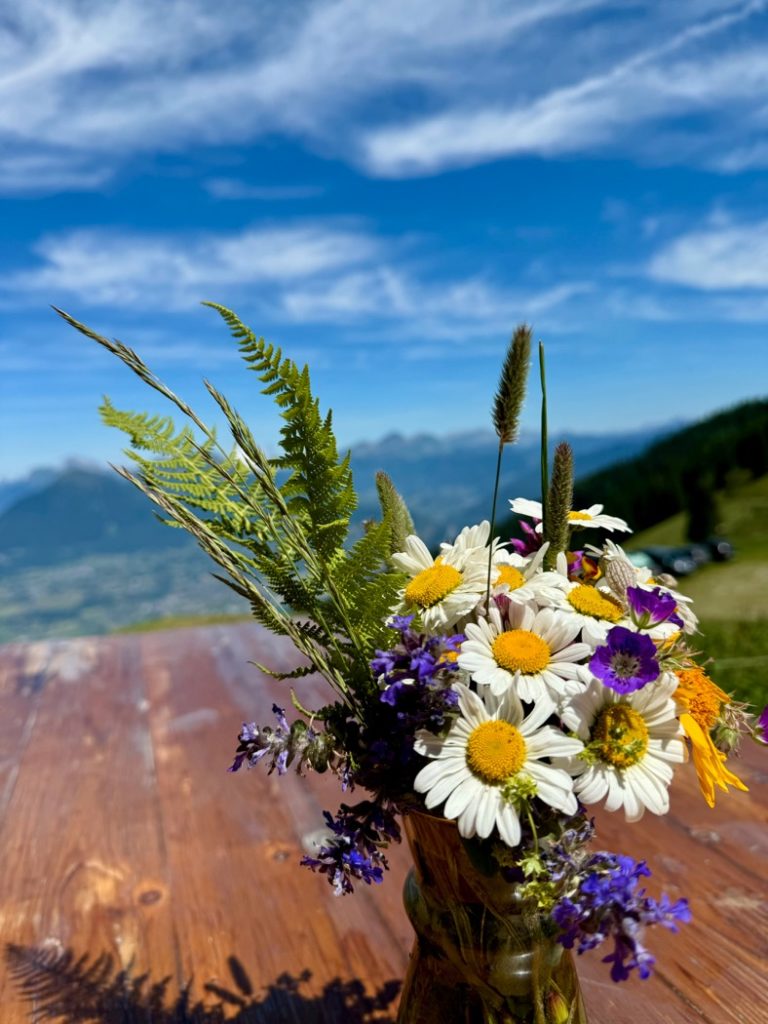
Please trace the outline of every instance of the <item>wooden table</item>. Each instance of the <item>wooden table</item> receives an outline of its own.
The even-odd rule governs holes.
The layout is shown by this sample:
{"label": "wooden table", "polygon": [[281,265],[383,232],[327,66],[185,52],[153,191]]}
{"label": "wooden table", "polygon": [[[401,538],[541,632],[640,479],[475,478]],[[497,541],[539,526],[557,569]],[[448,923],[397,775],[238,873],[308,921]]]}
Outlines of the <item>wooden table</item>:
{"label": "wooden table", "polygon": [[[270,721],[272,700],[288,703],[285,685],[264,678],[248,659],[291,667],[290,652],[253,624],[130,636],[45,642],[0,648],[0,933],[6,953],[0,972],[0,1021],[4,1024],[53,1020],[170,1024],[212,1024],[232,1018],[240,1024],[374,1024],[393,1020],[412,935],[399,896],[408,861],[406,848],[395,849],[384,885],[336,899],[325,881],[296,864],[322,822],[320,808],[336,809],[341,796],[336,779],[267,776],[263,770],[226,774],[242,719]],[[591,1024],[757,1024],[768,1020],[764,982],[768,904],[765,885],[768,754],[750,743],[738,768],[752,791],[721,796],[711,812],[699,795],[691,765],[682,770],[674,784],[671,815],[628,827],[617,814],[600,817],[601,846],[645,856],[655,871],[650,890],[689,896],[695,920],[676,937],[659,928],[649,938],[660,964],[652,980],[613,985],[597,954],[579,960]],[[324,700],[322,692],[303,692],[307,703]]]}

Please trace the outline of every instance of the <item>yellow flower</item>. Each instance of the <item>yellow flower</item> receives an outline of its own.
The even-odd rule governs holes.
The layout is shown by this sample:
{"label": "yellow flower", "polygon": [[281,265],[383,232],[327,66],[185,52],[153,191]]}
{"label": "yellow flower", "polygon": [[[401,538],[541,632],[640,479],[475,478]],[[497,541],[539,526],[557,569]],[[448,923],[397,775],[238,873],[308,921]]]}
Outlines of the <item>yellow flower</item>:
{"label": "yellow flower", "polygon": [[748,788],[725,765],[726,755],[716,748],[710,736],[710,731],[719,717],[722,705],[730,702],[730,697],[715,684],[700,667],[694,666],[677,673],[679,683],[674,695],[676,701],[687,710],[680,716],[680,722],[691,744],[693,760],[702,794],[710,808],[715,806],[715,785],[727,793],[728,784],[746,792]]}
{"label": "yellow flower", "polygon": [[722,704],[730,702],[730,697],[715,684],[700,667],[695,666],[676,672],[679,682],[674,695],[677,702],[682,704],[702,729],[708,732],[714,725],[720,714]]}
{"label": "yellow flower", "polygon": [[715,807],[715,785],[727,793],[728,784],[746,792],[749,788],[725,766],[726,756],[716,748],[708,732],[702,728],[691,714],[683,713],[680,717],[680,722],[691,743],[693,760],[702,794],[709,807]]}

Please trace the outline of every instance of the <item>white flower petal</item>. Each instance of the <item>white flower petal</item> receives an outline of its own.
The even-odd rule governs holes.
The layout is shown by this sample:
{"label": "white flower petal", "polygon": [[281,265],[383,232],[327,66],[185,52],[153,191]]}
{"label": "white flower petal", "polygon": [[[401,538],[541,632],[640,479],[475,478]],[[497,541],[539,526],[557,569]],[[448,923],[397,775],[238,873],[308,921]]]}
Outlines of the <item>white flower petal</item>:
{"label": "white flower petal", "polygon": [[496,820],[496,811],[499,801],[499,796],[496,790],[487,787],[478,802],[476,821],[475,825],[476,833],[480,838],[487,838],[493,830]]}
{"label": "white flower petal", "polygon": [[463,780],[447,800],[444,812],[445,818],[456,819],[462,815],[470,803],[476,800],[483,784],[473,776],[469,778]]}
{"label": "white flower petal", "polygon": [[512,804],[504,804],[497,813],[497,825],[501,838],[509,847],[513,848],[519,845],[521,838],[521,831],[519,819],[517,813]]}
{"label": "white flower petal", "polygon": [[540,520],[543,520],[543,512],[541,503],[539,502],[524,498],[517,498],[510,500],[510,506],[512,511],[519,515],[530,517]]}

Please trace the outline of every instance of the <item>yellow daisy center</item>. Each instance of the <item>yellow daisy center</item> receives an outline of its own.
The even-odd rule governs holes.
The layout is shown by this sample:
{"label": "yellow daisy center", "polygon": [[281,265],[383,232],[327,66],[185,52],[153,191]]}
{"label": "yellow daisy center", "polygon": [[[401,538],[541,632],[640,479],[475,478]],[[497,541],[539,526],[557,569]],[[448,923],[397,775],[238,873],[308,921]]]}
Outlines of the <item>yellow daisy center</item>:
{"label": "yellow daisy center", "polygon": [[513,566],[504,564],[499,567],[499,571],[494,585],[506,584],[510,590],[517,590],[525,584],[525,578],[521,572]]}
{"label": "yellow daisy center", "polygon": [[593,516],[586,512],[576,511],[570,511],[568,514],[568,520],[572,522],[577,521],[592,520]]}
{"label": "yellow daisy center", "polygon": [[524,629],[514,629],[498,634],[492,645],[492,653],[497,665],[511,672],[519,671],[525,674],[532,674],[542,671],[550,663],[551,653],[549,646],[539,635]]}
{"label": "yellow daisy center", "polygon": [[467,763],[471,770],[484,781],[490,783],[502,783],[520,771],[526,760],[526,746],[524,738],[518,729],[510,723],[503,720],[490,720],[482,723],[474,728],[467,741],[466,753]]}
{"label": "yellow daisy center", "polygon": [[582,614],[598,619],[616,622],[623,617],[623,610],[617,601],[591,586],[579,583],[567,596],[568,602],[574,609]]}
{"label": "yellow daisy center", "polygon": [[679,683],[674,696],[687,710],[700,727],[707,732],[711,730],[720,714],[721,705],[728,702],[730,698],[698,666],[677,672]]}
{"label": "yellow daisy center", "polygon": [[648,748],[649,732],[642,715],[625,702],[606,706],[598,715],[591,730],[591,747],[598,758],[618,768],[627,768],[639,762]]}
{"label": "yellow daisy center", "polygon": [[441,555],[435,561],[433,565],[417,574],[406,587],[404,596],[407,603],[416,605],[422,608],[429,608],[436,604],[458,587],[462,580],[462,573],[454,567],[443,563]]}

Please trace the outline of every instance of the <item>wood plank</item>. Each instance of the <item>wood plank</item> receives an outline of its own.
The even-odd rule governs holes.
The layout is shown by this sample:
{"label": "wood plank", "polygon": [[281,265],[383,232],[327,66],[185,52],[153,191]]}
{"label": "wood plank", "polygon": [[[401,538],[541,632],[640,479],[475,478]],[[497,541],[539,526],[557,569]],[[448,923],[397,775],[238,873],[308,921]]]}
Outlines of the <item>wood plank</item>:
{"label": "wood plank", "polygon": [[[182,646],[171,636],[146,638],[144,672],[153,709],[152,721],[171,875],[175,889],[185,894],[177,910],[178,927],[185,938],[181,953],[185,979],[195,974],[195,999],[208,985],[220,986],[230,956],[238,955],[256,988],[275,986],[280,976],[311,974],[304,987],[305,998],[316,1001],[337,978],[344,985],[371,978],[375,987],[403,976],[407,949],[394,945],[387,924],[369,911],[369,894],[337,901],[326,884],[298,866],[306,835],[322,824],[318,806],[305,782],[294,775],[265,777],[263,771],[231,776],[224,770],[231,759],[244,709],[231,701],[232,673],[231,646],[225,629],[212,629],[199,647]],[[269,721],[272,699],[286,694],[271,680],[258,683],[259,693],[246,716]],[[262,635],[249,656],[265,659]],[[338,786],[331,780],[322,780],[338,799]],[[348,1020],[343,1009],[327,1020]],[[255,668],[244,664],[246,673],[258,681]],[[286,994],[278,990],[274,998],[285,1003]],[[230,687],[217,686],[224,677]]]}
{"label": "wood plank", "polygon": [[[77,640],[43,649],[37,644],[18,677],[22,692],[32,678],[39,680],[40,702],[31,735],[23,754],[0,837],[2,940],[22,948],[9,965],[21,971],[31,948],[46,950],[48,955],[99,958],[112,969],[136,973],[151,970],[161,976],[175,970],[176,942],[171,919],[160,908],[171,897],[157,809],[153,761],[140,674],[136,669],[136,645],[129,639]],[[26,1008],[3,971],[0,994],[4,1023],[28,1020]],[[38,992],[32,1004],[38,1010],[44,997]]]}
{"label": "wood plank", "polygon": [[657,927],[647,940],[659,959],[654,986],[663,985],[689,1005],[693,1018],[714,1024],[759,1024],[766,1019],[764,1008],[755,995],[758,979],[764,974],[768,960],[768,942],[763,924],[768,910],[768,897],[763,874],[756,868],[768,841],[764,779],[765,751],[747,743],[737,772],[751,788],[750,794],[733,791],[727,796],[719,793],[716,807],[710,810],[701,798],[692,765],[679,768],[672,790],[672,811],[662,818],[649,817],[636,825],[627,825],[618,815],[598,814],[599,846],[646,859],[654,874],[649,889],[653,894],[665,888],[673,898],[685,895],[691,903],[693,921],[674,936]]}
{"label": "wood plank", "polygon": [[[12,865],[0,885],[2,938],[23,945],[12,985],[0,990],[3,1022],[38,1021],[45,990],[67,1000],[72,1019],[100,999],[99,1022],[135,1020],[144,1024],[214,1024],[230,1018],[245,1022],[382,1022],[395,1019],[397,983],[404,973],[412,937],[399,894],[409,863],[406,849],[396,848],[385,884],[336,899],[325,882],[296,864],[322,822],[321,808],[335,809],[343,798],[335,778],[266,775],[263,770],[226,774],[241,720],[269,722],[272,702],[289,705],[287,685],[263,677],[247,660],[293,668],[291,649],[252,624],[66,643],[30,653],[29,648],[0,648],[0,697],[23,694],[11,720],[23,733],[0,722],[0,741],[16,771],[0,841],[1,863]],[[766,752],[754,747],[746,751],[743,775],[752,792],[721,797],[713,812],[700,799],[691,765],[676,778],[671,815],[628,826],[619,815],[599,814],[599,846],[646,857],[655,874],[649,889],[690,897],[695,920],[676,937],[656,928],[648,940],[660,963],[654,978],[615,986],[596,952],[578,960],[592,1024],[756,1024],[765,1019],[761,997],[765,953]],[[330,699],[320,680],[299,681],[303,700],[319,704]],[[116,973],[134,954],[133,972],[147,971],[145,982],[129,991]],[[75,964],[84,955],[88,965],[106,955],[100,980]],[[29,949],[42,944],[49,956],[35,959]],[[68,950],[73,963],[55,956]]]}

